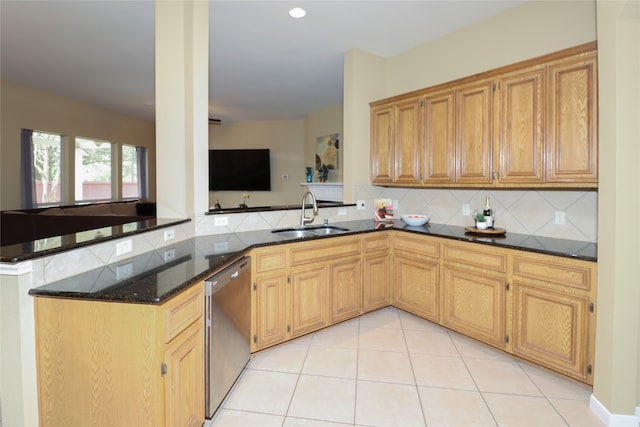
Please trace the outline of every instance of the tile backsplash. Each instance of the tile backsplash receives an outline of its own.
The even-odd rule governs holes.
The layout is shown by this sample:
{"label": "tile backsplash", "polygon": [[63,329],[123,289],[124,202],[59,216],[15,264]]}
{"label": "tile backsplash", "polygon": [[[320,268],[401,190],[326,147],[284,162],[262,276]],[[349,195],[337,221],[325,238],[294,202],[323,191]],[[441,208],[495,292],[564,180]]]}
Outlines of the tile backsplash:
{"label": "tile backsplash", "polygon": [[[365,210],[359,210],[355,207],[341,208],[322,208],[314,223],[322,223],[324,219],[334,222],[373,218],[372,205],[375,198],[393,199],[398,205],[394,212],[397,217],[407,213],[423,213],[431,216],[431,222],[461,226],[473,225],[472,216],[474,209],[483,209],[486,195],[490,195],[492,207],[496,213],[496,226],[504,228],[509,232],[592,242],[597,242],[597,191],[522,190],[442,189],[419,189],[378,187],[365,184],[354,186],[354,200],[365,200]],[[215,225],[215,214],[196,219],[196,235],[202,235],[296,226],[300,221],[300,210],[288,210],[226,215],[228,225]],[[556,212],[564,212],[565,224],[556,224]],[[469,205],[470,215],[463,215],[463,205]]]}
{"label": "tile backsplash", "polygon": [[[430,215],[433,223],[467,226],[473,223],[471,215],[463,215],[462,205],[468,204],[472,215],[474,209],[483,209],[486,194],[490,195],[492,206],[496,212],[496,227],[505,228],[508,232],[592,242],[597,242],[597,191],[494,190],[424,189],[386,188],[362,184],[354,187],[354,200],[364,200],[366,209],[358,210],[356,206],[321,209],[313,224],[322,224],[325,219],[331,223],[363,219],[373,219],[373,199],[386,198],[394,200],[397,204],[394,214],[398,217],[406,213],[422,213]],[[300,209],[252,213],[241,213],[225,215],[202,215],[189,222],[176,227],[176,239],[169,242],[164,242],[161,230],[131,236],[134,251],[121,259],[173,244],[193,236],[289,227],[300,225]],[[35,287],[121,260],[115,256],[115,246],[119,239],[33,260],[32,285]],[[565,212],[565,225],[555,224],[556,212]]]}

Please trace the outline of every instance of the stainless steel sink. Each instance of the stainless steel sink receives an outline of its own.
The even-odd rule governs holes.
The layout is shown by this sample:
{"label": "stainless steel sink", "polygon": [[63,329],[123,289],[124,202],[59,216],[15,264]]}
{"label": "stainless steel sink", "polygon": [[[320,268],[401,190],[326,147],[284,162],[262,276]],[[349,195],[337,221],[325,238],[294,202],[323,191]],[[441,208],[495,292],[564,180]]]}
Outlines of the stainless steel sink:
{"label": "stainless steel sink", "polygon": [[349,229],[344,228],[340,227],[330,226],[314,226],[316,227],[293,228],[274,230],[271,232],[277,235],[288,238],[304,238],[321,236],[328,235],[341,234],[349,231]]}

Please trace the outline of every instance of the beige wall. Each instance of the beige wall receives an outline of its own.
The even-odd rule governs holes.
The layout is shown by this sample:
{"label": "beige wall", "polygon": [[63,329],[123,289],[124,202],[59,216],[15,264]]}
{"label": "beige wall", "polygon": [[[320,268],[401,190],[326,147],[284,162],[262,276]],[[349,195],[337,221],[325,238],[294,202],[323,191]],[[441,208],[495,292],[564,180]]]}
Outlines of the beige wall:
{"label": "beige wall", "polygon": [[[271,159],[271,192],[252,191],[247,202],[249,206],[264,206],[294,204],[299,203],[303,190],[299,184],[305,180],[304,160],[305,136],[303,119],[291,120],[255,121],[229,123],[223,123],[218,126],[213,125],[209,126],[209,148],[218,149],[226,149],[269,148]],[[230,191],[209,192],[209,205],[213,206],[217,198],[223,208],[232,208],[243,202],[242,192]],[[281,179],[284,174],[288,174],[288,180]]]}
{"label": "beige wall", "polygon": [[[305,166],[315,166],[315,146],[317,137],[338,132],[342,137],[342,105],[337,105],[312,113],[304,119],[234,122],[209,126],[209,148],[219,149],[266,148],[271,149],[271,180],[272,190],[268,192],[250,192],[250,197],[247,203],[250,207],[299,204],[304,190],[300,184],[306,181]],[[242,192],[209,192],[209,206],[213,206],[217,198],[223,208],[233,208],[242,202]],[[330,172],[330,181],[342,182],[342,168]],[[282,175],[288,175],[288,179],[284,180]],[[314,182],[316,177],[314,172]]]}
{"label": "beige wall", "polygon": [[305,119],[304,167],[312,167],[314,174],[313,181],[317,182],[317,175],[315,169],[315,158],[317,137],[338,133],[339,135],[339,151],[340,155],[338,168],[334,170],[330,170],[327,182],[343,182],[344,158],[343,129],[342,130],[343,116],[343,112],[342,103],[310,114]]}
{"label": "beige wall", "polygon": [[[67,141],[72,141],[77,136],[99,139],[116,143],[148,147],[150,199],[155,199],[155,132],[154,123],[128,117],[118,113],[98,108],[64,97],[4,81],[0,81],[1,102],[0,179],[0,210],[20,209],[19,165],[20,161],[20,129],[25,128],[56,133],[68,137]],[[67,194],[65,203],[73,204],[73,194]],[[74,164],[71,156],[65,162],[70,169]],[[73,150],[68,150],[69,156],[73,155]]]}
{"label": "beige wall", "polygon": [[609,411],[618,414],[632,414],[634,406],[640,412],[640,287],[638,281],[638,261],[640,257],[640,233],[637,225],[640,218],[640,171],[638,167],[640,160],[640,79],[640,3],[634,0],[622,1],[604,1],[598,0],[599,81],[600,201],[598,273],[597,338],[594,395]]}

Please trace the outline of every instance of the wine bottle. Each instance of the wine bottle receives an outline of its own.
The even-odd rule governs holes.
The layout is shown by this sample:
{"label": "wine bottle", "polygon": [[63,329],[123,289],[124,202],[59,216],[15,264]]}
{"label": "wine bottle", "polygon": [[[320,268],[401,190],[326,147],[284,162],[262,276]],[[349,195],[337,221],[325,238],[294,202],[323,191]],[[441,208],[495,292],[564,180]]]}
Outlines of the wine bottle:
{"label": "wine bottle", "polygon": [[491,207],[490,201],[490,197],[491,196],[487,195],[485,201],[485,207],[483,211],[483,214],[487,223],[487,227],[492,228],[493,226],[493,211]]}

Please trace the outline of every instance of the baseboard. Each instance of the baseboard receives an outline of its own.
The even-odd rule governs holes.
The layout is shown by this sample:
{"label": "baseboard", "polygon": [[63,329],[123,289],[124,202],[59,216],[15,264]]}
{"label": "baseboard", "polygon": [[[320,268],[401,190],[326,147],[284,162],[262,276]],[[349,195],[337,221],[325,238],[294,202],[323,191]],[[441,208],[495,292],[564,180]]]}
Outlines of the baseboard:
{"label": "baseboard", "polygon": [[589,406],[591,411],[608,427],[640,427],[640,407],[636,407],[635,415],[623,415],[610,413],[606,407],[591,394]]}

